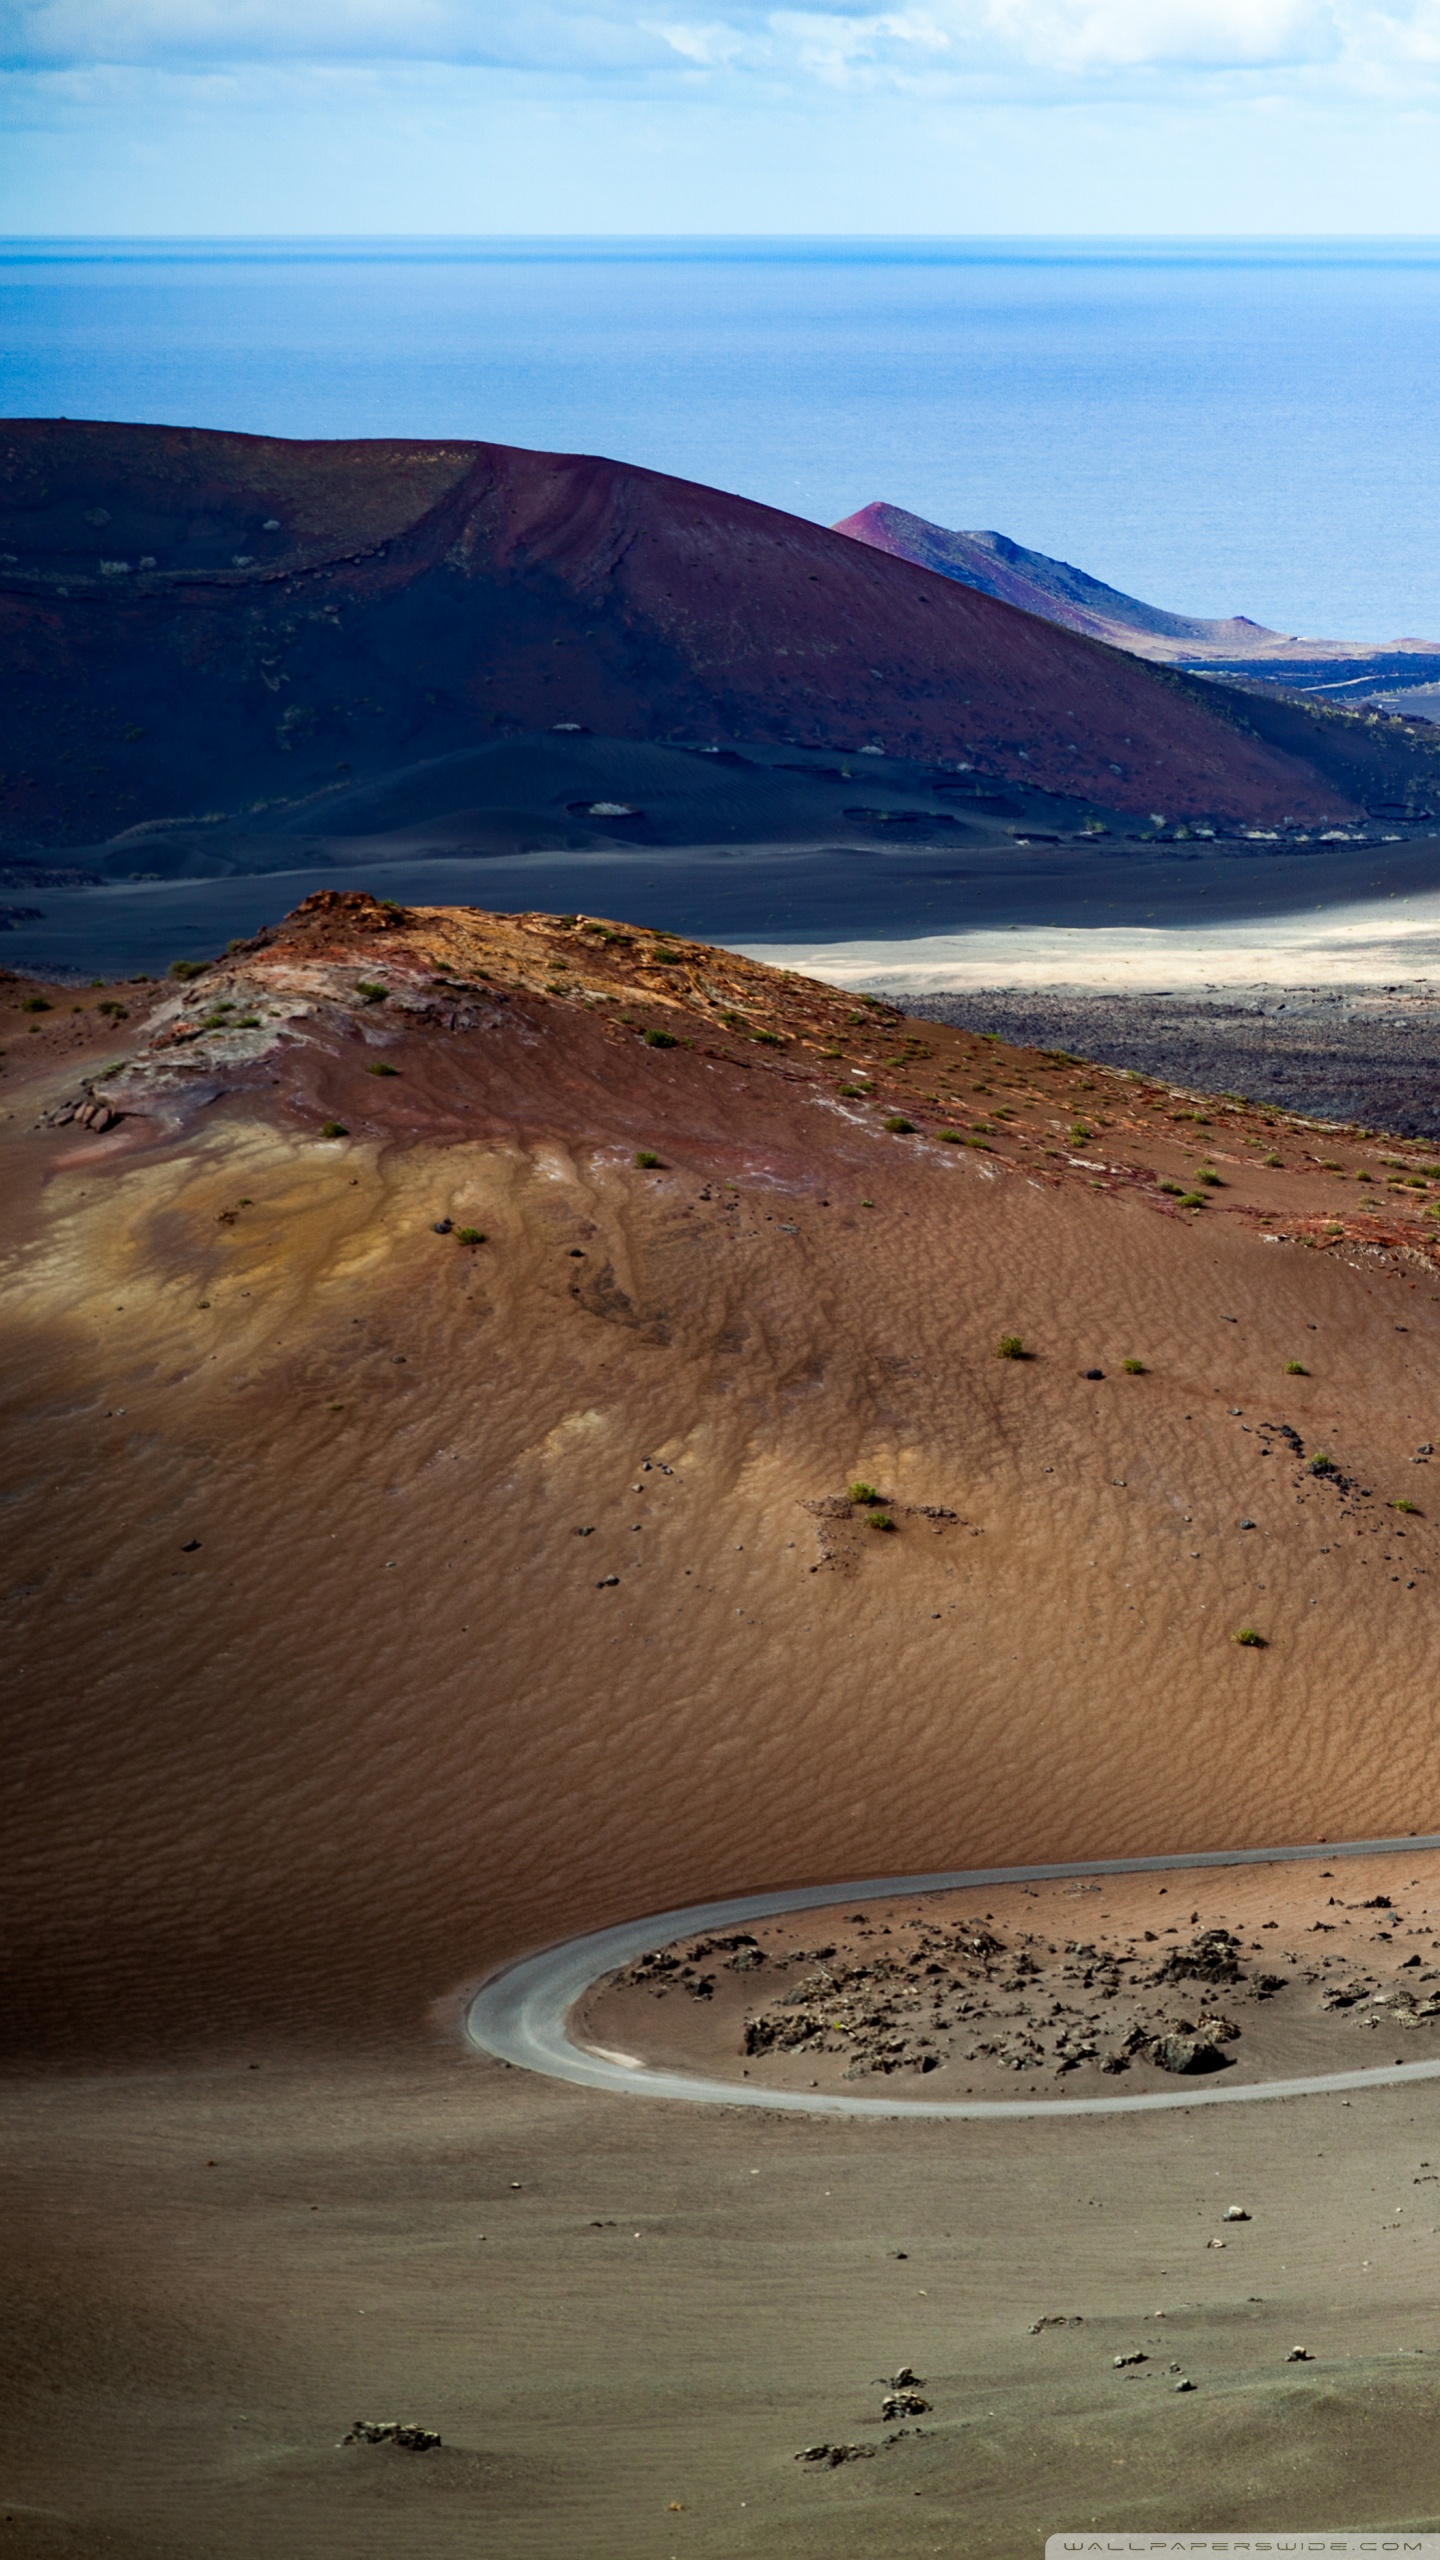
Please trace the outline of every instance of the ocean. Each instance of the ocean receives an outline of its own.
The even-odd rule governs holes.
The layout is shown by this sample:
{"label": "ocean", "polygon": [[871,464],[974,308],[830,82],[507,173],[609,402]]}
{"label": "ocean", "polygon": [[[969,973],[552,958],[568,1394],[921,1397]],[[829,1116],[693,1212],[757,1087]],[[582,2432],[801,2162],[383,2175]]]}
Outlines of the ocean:
{"label": "ocean", "polygon": [[659,240],[18,241],[0,245],[0,408],[7,414],[133,418],[296,436],[462,436],[616,455],[828,522],[880,497],[947,525],[1000,530],[1174,611],[1246,614],[1283,630],[1366,641],[1440,636],[1440,477],[1432,466],[1440,390],[1440,243]]}

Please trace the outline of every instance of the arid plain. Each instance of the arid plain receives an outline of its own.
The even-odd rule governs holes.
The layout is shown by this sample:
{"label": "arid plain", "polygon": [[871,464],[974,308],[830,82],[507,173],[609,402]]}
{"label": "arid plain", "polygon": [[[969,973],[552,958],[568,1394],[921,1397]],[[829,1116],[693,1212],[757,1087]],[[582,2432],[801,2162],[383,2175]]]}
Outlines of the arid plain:
{"label": "arid plain", "polygon": [[[705,2555],[1011,2555],[1061,2527],[1435,2522],[1435,2086],[1047,2124],[822,2122],[587,2093],[504,2068],[465,2044],[465,1995],[496,1964],[572,1931],[745,1888],[972,1866],[1435,1832],[1437,1614],[1430,1484],[1440,1297],[1427,1149],[1020,1049],[605,919],[506,918],[324,897],[192,981],[107,989],[3,986],[8,1635],[15,1690],[6,1820],[11,2432],[3,2533],[22,2554]],[[880,2443],[881,2392],[903,2365],[925,2378],[921,2431]],[[435,2452],[340,2443],[357,2415],[437,2429]],[[840,1506],[856,1479],[885,1494],[888,1535]],[[1424,1854],[1400,1853],[1388,1892],[1426,1903]],[[878,2444],[854,2463],[796,2461],[819,2442]],[[1296,1910],[1250,1881],[1247,1927]]]}

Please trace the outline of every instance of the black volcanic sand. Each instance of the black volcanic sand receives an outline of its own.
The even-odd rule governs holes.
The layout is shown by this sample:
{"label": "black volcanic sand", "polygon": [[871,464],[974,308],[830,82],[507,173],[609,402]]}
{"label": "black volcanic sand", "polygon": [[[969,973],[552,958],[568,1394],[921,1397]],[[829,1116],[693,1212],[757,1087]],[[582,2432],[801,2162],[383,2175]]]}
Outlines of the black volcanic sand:
{"label": "black volcanic sand", "polygon": [[989,990],[903,999],[908,1014],[996,1033],[1007,1041],[1067,1049],[1104,1062],[1135,1068],[1202,1091],[1242,1093],[1291,1110],[1418,1135],[1440,1134],[1440,998],[1426,979],[1412,984],[1357,988],[1267,987],[1191,995]]}
{"label": "black volcanic sand", "polygon": [[[1147,842],[1112,812],[1106,838],[1083,837],[1084,805],[896,759],[830,756],[762,745],[710,755],[693,748],[539,734],[416,765],[377,784],[342,782],[308,800],[210,824],[177,822],[50,854],[13,849],[0,866],[0,916],[10,913],[2,957],[14,969],[87,975],[162,969],[173,956],[205,957],[322,887],[360,887],[377,895],[483,905],[491,911],[601,911],[718,942],[891,938],[1002,927],[1205,926],[1431,889],[1440,877],[1440,838],[1433,834],[1359,843]],[[605,803],[634,815],[593,815]]]}

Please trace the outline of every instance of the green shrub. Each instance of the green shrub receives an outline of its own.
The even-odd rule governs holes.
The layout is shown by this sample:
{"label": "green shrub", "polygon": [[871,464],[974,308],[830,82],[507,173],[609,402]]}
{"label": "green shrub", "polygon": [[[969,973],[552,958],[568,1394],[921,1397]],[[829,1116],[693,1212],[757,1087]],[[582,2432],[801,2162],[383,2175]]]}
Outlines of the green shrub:
{"label": "green shrub", "polygon": [[1161,1182],[1158,1186],[1159,1190],[1165,1195],[1179,1199],[1184,1196],[1183,1187],[1175,1182]]}
{"label": "green shrub", "polygon": [[457,1242],[462,1246],[473,1247],[483,1244],[486,1240],[485,1232],[468,1226],[461,1226],[454,1230]]}
{"label": "green shrub", "polygon": [[1403,1514],[1420,1516],[1418,1505],[1406,1497],[1392,1499],[1387,1506]]}
{"label": "green shrub", "polygon": [[868,1098],[873,1090],[868,1084],[848,1083],[837,1087],[837,1093],[844,1098]]}
{"label": "green shrub", "polygon": [[378,982],[360,981],[356,983],[356,992],[368,1005],[388,1000],[388,990]]}
{"label": "green shrub", "polygon": [[883,1124],[886,1130],[893,1134],[914,1134],[916,1125],[901,1113],[886,1115]]}
{"label": "green shrub", "polygon": [[1203,1167],[1198,1170],[1195,1178],[1197,1183],[1212,1188],[1225,1187],[1223,1180],[1214,1170],[1208,1167]]}
{"label": "green shrub", "polygon": [[1030,1358],[1021,1336],[1010,1334],[1001,1336],[996,1345],[996,1356],[1005,1360],[1020,1361]]}
{"label": "green shrub", "polygon": [[53,1009],[51,1002],[39,996],[33,996],[24,1000],[21,1009],[28,1013],[35,1014],[42,1013]]}
{"label": "green shrub", "polygon": [[646,1029],[643,1035],[646,1045],[659,1049],[667,1049],[675,1047],[677,1043],[675,1035],[663,1030],[651,1027]]}
{"label": "green shrub", "polygon": [[378,1061],[370,1064],[366,1071],[375,1077],[395,1077],[400,1071],[387,1061]]}
{"label": "green shrub", "polygon": [[756,1044],[773,1046],[779,1048],[783,1047],[787,1044],[781,1036],[773,1032],[761,1029],[752,1032],[752,1039]]}
{"label": "green shrub", "polygon": [[992,1151],[986,1138],[978,1133],[972,1133],[965,1136],[964,1143],[970,1148],[983,1152],[988,1152]]}
{"label": "green shrub", "polygon": [[1183,1192],[1178,1195],[1178,1204],[1196,1209],[1203,1208],[1206,1204],[1205,1195],[1201,1192]]}
{"label": "green shrub", "polygon": [[1284,1364],[1284,1374],[1288,1376],[1308,1376],[1309,1372],[1304,1365],[1297,1361],[1292,1360]]}
{"label": "green shrub", "polygon": [[1145,1366],[1138,1358],[1125,1358],[1120,1364],[1123,1372],[1130,1375],[1146,1375]]}
{"label": "green shrub", "polygon": [[864,1480],[855,1480],[848,1487],[848,1498],[854,1505],[877,1506],[883,1503],[884,1497],[876,1488]]}
{"label": "green shrub", "polygon": [[1265,1649],[1268,1640],[1252,1627],[1246,1625],[1236,1632],[1234,1640],[1238,1646],[1257,1649]]}
{"label": "green shrub", "polygon": [[177,959],[169,964],[168,974],[170,978],[181,981],[193,980],[203,975],[210,964],[199,960]]}
{"label": "green shrub", "polygon": [[335,1119],[327,1119],[322,1125],[321,1134],[323,1138],[330,1140],[342,1138],[349,1135],[348,1127]]}
{"label": "green shrub", "polygon": [[868,1517],[868,1525],[873,1529],[888,1533],[895,1531],[895,1521],[884,1511],[871,1510]]}
{"label": "green shrub", "polygon": [[[1274,1169],[1284,1169],[1283,1160],[1272,1152],[1261,1160],[1266,1167]],[[1374,1178],[1367,1175],[1367,1179]]]}
{"label": "green shrub", "polygon": [[1325,1476],[1337,1471],[1335,1461],[1324,1451],[1315,1454],[1309,1461],[1309,1472],[1317,1476]]}
{"label": "green shrub", "polygon": [[656,1152],[646,1149],[636,1150],[633,1161],[638,1169],[657,1169],[662,1161]]}
{"label": "green shrub", "polygon": [[940,1128],[935,1134],[938,1140],[944,1143],[957,1145],[966,1143],[963,1133],[949,1128]]}

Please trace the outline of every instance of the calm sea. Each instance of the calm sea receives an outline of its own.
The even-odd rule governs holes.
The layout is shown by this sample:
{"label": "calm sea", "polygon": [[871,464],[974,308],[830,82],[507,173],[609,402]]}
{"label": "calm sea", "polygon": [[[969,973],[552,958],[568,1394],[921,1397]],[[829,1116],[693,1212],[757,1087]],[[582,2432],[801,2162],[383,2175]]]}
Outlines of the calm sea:
{"label": "calm sea", "polygon": [[0,411],[159,420],[300,436],[455,435],[614,454],[829,521],[879,497],[949,525],[998,529],[1175,610],[1246,613],[1282,629],[1367,640],[1440,635],[1440,243],[324,241],[0,244]]}

